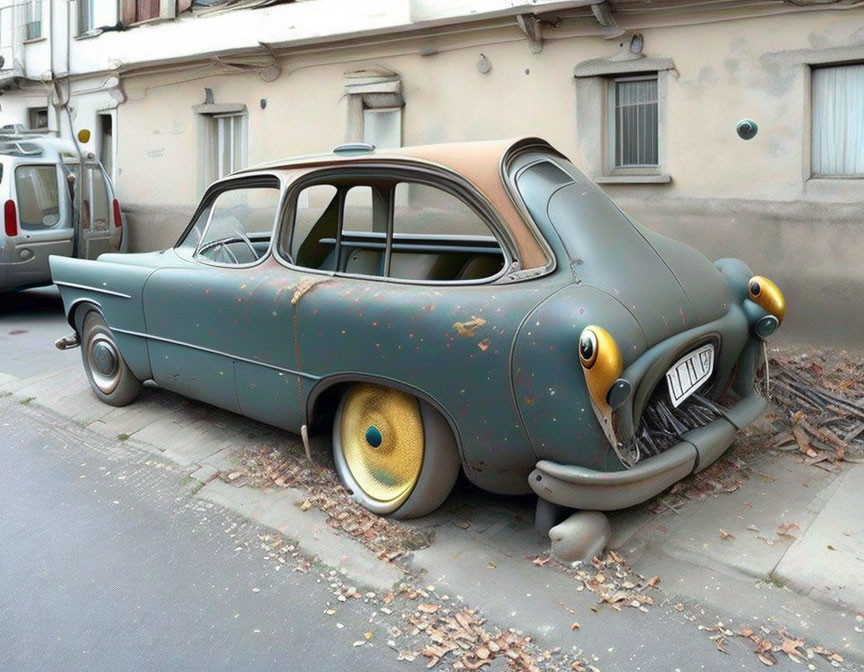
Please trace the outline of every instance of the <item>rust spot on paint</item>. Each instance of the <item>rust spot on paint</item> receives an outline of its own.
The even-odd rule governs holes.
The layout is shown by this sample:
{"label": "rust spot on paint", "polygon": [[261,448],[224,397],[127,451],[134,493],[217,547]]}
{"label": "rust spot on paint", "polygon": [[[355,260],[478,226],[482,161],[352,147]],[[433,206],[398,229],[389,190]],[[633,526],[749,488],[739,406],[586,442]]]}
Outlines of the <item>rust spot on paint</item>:
{"label": "rust spot on paint", "polygon": [[299,283],[295,287],[291,301],[292,305],[296,305],[307,292],[317,285],[329,281],[329,278],[312,276],[308,276],[301,279]]}
{"label": "rust spot on paint", "polygon": [[466,322],[455,322],[452,327],[456,330],[458,335],[473,338],[475,335],[475,330],[480,327],[486,324],[486,320],[472,315],[472,319]]}
{"label": "rust spot on paint", "polygon": [[477,344],[479,349],[480,348],[482,351],[486,351],[492,343],[491,339],[486,338],[481,341]]}

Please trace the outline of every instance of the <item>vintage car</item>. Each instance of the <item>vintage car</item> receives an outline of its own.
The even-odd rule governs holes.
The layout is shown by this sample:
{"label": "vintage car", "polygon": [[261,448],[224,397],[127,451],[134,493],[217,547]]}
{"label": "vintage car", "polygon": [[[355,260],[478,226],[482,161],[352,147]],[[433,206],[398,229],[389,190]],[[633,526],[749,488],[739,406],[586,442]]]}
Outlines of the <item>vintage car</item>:
{"label": "vintage car", "polygon": [[24,132],[19,129],[0,128],[0,200],[3,204],[4,227],[0,234],[0,292],[51,284],[49,261],[51,255],[70,256],[94,260],[104,252],[125,252],[122,215],[110,180],[101,164],[90,154],[81,156],[71,142]]}
{"label": "vintage car", "polygon": [[238,172],[212,185],[175,247],[155,253],[102,255],[97,262],[53,257],[50,263],[74,334],[57,342],[59,348],[81,345],[84,367],[95,394],[111,405],[130,404],[144,381],[303,435],[331,430],[335,466],[355,498],[373,512],[405,517],[424,515],[443,503],[462,468],[471,482],[494,493],[535,493],[545,502],[579,509],[612,510],[637,504],[712,463],[766,406],[756,387],[764,342],[784,318],[784,299],[775,285],[735,259],[711,263],[694,249],[636,225],[566,158],[541,139],[527,138],[513,141],[446,144],[380,152],[363,145],[342,146],[329,155],[279,161]]}

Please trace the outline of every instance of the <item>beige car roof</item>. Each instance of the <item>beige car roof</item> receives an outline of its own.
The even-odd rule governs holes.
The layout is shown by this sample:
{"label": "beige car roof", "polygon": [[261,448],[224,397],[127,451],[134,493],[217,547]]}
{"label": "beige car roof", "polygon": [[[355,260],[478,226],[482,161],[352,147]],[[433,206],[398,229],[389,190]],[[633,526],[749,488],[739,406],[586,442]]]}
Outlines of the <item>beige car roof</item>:
{"label": "beige car roof", "polygon": [[544,267],[550,262],[534,231],[533,225],[526,220],[515,206],[503,181],[501,166],[504,159],[514,148],[527,144],[546,143],[540,140],[525,138],[502,140],[466,142],[407,147],[390,150],[382,150],[356,156],[347,156],[332,154],[287,158],[248,168],[244,172],[279,169],[299,169],[294,179],[314,169],[327,166],[386,161],[418,163],[442,167],[459,174],[485,196],[499,214],[502,221],[508,228],[517,246],[522,269],[530,269]]}

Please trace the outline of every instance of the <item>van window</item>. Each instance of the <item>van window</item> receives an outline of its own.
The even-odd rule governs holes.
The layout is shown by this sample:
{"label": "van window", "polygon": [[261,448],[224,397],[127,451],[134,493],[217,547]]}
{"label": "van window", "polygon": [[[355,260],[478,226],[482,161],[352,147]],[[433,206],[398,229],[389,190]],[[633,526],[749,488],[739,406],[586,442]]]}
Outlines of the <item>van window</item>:
{"label": "van window", "polygon": [[97,166],[92,166],[88,168],[89,177],[92,182],[92,193],[93,201],[91,205],[91,228],[98,231],[106,231],[110,229],[108,195],[104,177],[101,169]]}
{"label": "van window", "polygon": [[41,230],[55,226],[60,222],[57,168],[53,165],[23,165],[16,168],[15,177],[16,198],[20,225],[23,230]]}

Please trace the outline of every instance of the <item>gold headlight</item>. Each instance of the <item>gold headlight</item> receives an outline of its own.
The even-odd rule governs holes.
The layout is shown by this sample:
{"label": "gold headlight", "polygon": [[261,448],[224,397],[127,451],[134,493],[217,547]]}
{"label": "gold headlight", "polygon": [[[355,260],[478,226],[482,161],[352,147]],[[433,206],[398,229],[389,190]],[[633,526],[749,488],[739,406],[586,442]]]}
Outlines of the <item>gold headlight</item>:
{"label": "gold headlight", "polygon": [[776,317],[779,323],[782,323],[786,310],[786,305],[784,296],[777,286],[770,280],[762,276],[754,276],[749,280],[748,287],[748,292],[749,298],[768,312]]}
{"label": "gold headlight", "polygon": [[596,407],[604,411],[610,409],[606,400],[609,390],[613,384],[620,376],[623,370],[623,360],[619,349],[613,337],[604,329],[598,326],[590,325],[583,330],[579,342],[579,356],[590,394]]}

